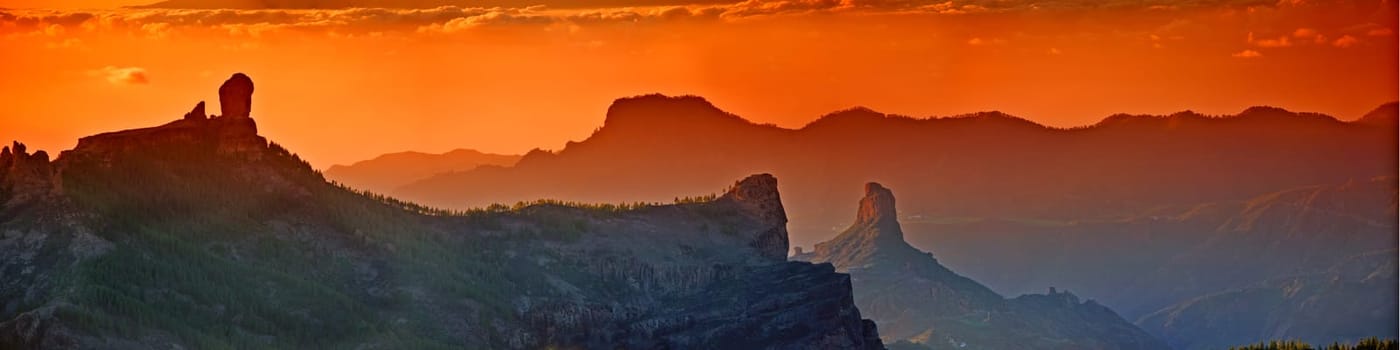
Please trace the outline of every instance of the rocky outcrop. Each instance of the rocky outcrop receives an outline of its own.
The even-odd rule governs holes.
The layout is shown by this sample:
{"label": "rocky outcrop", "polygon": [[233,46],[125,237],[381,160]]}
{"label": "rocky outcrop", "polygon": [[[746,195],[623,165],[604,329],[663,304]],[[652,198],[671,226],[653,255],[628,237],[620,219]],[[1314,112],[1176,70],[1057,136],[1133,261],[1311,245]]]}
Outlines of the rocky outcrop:
{"label": "rocky outcrop", "polygon": [[185,151],[201,152],[207,150],[220,155],[236,157],[251,160],[262,159],[269,150],[269,142],[259,135],[255,121],[247,116],[247,112],[251,102],[252,82],[247,76],[239,73],[220,86],[220,97],[224,115],[212,118],[205,116],[204,102],[200,102],[181,119],[160,126],[107,133],[80,138],[77,147],[62,154],[60,158],[90,160],[109,164],[118,155],[158,152]]}
{"label": "rocky outcrop", "polygon": [[1165,349],[1165,345],[1094,301],[1082,302],[1071,294],[1052,291],[1046,295],[1028,295],[1008,300],[977,282],[957,274],[942,265],[930,254],[917,250],[904,241],[892,191],[876,183],[868,183],[857,210],[857,218],[850,228],[829,241],[817,244],[812,252],[795,255],[793,259],[834,264],[838,270],[850,273],[857,306],[878,325],[886,340],[908,341],[935,348],[1034,349]]}
{"label": "rocky outcrop", "polygon": [[816,245],[810,255],[801,258],[831,263],[843,271],[862,267],[877,260],[888,259],[908,259],[921,260],[928,255],[919,251],[904,241],[902,230],[898,221],[894,195],[890,190],[877,183],[867,183],[864,187],[866,192],[859,203],[854,224],[833,239]]}
{"label": "rocky outcrop", "polygon": [[[513,347],[570,346],[601,348],[622,345],[627,348],[717,348],[734,347],[774,349],[882,349],[875,328],[861,317],[853,302],[849,277],[835,272],[832,266],[786,261],[786,219],[774,176],[760,173],[736,182],[725,195],[709,202],[656,207],[604,221],[588,223],[594,233],[560,245],[551,253],[570,266],[583,266],[588,275],[577,279],[561,277],[569,286],[587,283],[606,285],[608,297],[598,298],[595,291],[567,290],[566,294],[525,296],[514,299],[519,317],[532,326],[511,334]],[[535,214],[561,215],[572,209],[546,206],[526,210]],[[665,228],[656,234],[636,231],[644,227]]]}
{"label": "rocky outcrop", "polygon": [[2,204],[8,207],[21,203],[43,198],[54,194],[59,185],[47,153],[41,150],[30,154],[25,144],[16,141],[11,146],[7,146],[0,150],[0,194],[4,194]]}
{"label": "rocky outcrop", "polygon": [[235,73],[220,86],[219,90],[221,114],[222,117],[237,118],[246,118],[250,117],[252,99],[252,95],[254,91],[254,85],[251,79],[243,73]]}
{"label": "rocky outcrop", "polygon": [[205,101],[200,101],[191,111],[184,115],[184,119],[189,120],[203,120],[208,118],[205,111]]}
{"label": "rocky outcrop", "polygon": [[[856,225],[867,224],[877,224],[883,221],[890,221],[897,220],[897,213],[893,192],[879,184],[871,182],[865,185],[865,195],[859,203],[859,207],[856,218]],[[901,232],[891,232],[888,234],[896,234]],[[902,240],[902,236],[896,237]]]}
{"label": "rocky outcrop", "polygon": [[777,179],[770,174],[762,174],[748,177],[736,183],[719,201],[723,203],[731,203],[740,208],[739,212],[752,218],[766,227],[756,232],[755,236],[750,238],[750,246],[756,249],[765,257],[780,261],[786,260],[789,243],[788,234],[786,227],[787,219],[777,188]]}

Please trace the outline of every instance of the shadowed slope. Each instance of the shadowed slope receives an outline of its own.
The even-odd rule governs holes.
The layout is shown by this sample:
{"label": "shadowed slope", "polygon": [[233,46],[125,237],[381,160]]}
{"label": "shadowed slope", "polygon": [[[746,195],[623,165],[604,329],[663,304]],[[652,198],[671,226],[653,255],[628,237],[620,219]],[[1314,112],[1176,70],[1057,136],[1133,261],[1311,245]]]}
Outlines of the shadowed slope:
{"label": "shadowed slope", "polygon": [[919,251],[904,241],[891,191],[876,183],[867,183],[853,226],[831,240],[817,244],[814,251],[793,256],[797,260],[832,263],[837,269],[851,274],[858,306],[879,325],[886,339],[912,341],[922,346],[938,349],[967,347],[985,349],[1166,349],[1164,345],[1106,308],[1092,301],[1082,302],[1073,294],[1055,292],[1053,287],[1048,295],[1026,295],[1008,300],[974,281],[952,272],[927,253]]}

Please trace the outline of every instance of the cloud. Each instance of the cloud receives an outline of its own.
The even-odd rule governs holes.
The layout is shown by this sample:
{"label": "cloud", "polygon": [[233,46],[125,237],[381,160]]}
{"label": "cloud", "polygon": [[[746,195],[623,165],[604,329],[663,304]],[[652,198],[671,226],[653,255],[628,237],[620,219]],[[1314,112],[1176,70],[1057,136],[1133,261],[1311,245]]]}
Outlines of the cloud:
{"label": "cloud", "polygon": [[1345,35],[1333,41],[1332,45],[1339,48],[1348,48],[1357,45],[1360,40],[1350,35]]}
{"label": "cloud", "polygon": [[144,85],[149,83],[149,79],[145,69],[138,67],[125,67],[107,66],[100,69],[91,71],[90,75],[98,76],[104,78],[110,83],[116,85]]}
{"label": "cloud", "polygon": [[1300,28],[1294,31],[1293,36],[1295,38],[1307,40],[1311,40],[1315,43],[1319,44],[1326,43],[1327,41],[1325,36],[1321,34],[1316,30],[1311,28]]}
{"label": "cloud", "polygon": [[1006,40],[1000,38],[996,38],[986,39],[978,37],[973,37],[967,41],[967,44],[973,46],[1001,45],[1005,44]]}
{"label": "cloud", "polygon": [[1250,50],[1246,50],[1232,54],[1232,57],[1249,59],[1250,58],[1255,58],[1263,56],[1260,52],[1254,50]]}
{"label": "cloud", "polygon": [[1381,27],[1379,28],[1374,28],[1369,30],[1366,34],[1369,36],[1389,36],[1395,33],[1389,28]]}
{"label": "cloud", "polygon": [[1256,39],[1254,33],[1250,32],[1247,37],[1247,42],[1255,46],[1263,48],[1281,48],[1294,46],[1289,36],[1282,36],[1276,39]]}
{"label": "cloud", "polygon": [[[439,34],[463,32],[491,26],[626,23],[701,20],[741,21],[752,18],[814,14],[885,14],[951,16],[1019,12],[1053,14],[1072,11],[1113,14],[1123,10],[1156,13],[1202,9],[1252,10],[1259,8],[1284,8],[1292,5],[1271,0],[1199,0],[1187,2],[1164,0],[1065,1],[1061,0],[748,0],[736,2],[732,0],[605,0],[601,2],[577,0],[542,0],[543,6],[487,6],[526,3],[517,1],[471,2],[475,7],[450,6],[414,7],[422,5],[468,3],[454,0],[277,0],[287,4],[310,4],[315,6],[275,6],[253,9],[203,8],[137,8],[95,11],[25,10],[0,10],[0,33],[42,31],[56,24],[55,30],[121,31],[153,38],[161,38],[191,30],[211,30],[236,35],[260,36],[265,34],[294,31],[315,31],[345,34],[390,33],[394,32]],[[1280,47],[1294,44],[1285,37],[1261,40],[1260,47]],[[340,7],[355,1],[373,6]],[[662,5],[647,7],[622,7],[630,4]]]}

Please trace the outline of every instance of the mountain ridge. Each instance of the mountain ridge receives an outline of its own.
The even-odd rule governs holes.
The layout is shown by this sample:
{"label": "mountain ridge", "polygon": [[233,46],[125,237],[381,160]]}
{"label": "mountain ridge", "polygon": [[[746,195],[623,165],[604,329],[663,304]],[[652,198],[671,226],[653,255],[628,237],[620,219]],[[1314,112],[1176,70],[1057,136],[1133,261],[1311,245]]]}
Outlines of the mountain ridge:
{"label": "mountain ridge", "polygon": [[[917,119],[856,108],[830,114],[799,129],[752,123],[694,96],[671,97],[653,94],[619,99],[611,106],[604,125],[584,140],[571,142],[558,151],[533,150],[513,167],[480,169],[431,177],[387,192],[396,196],[438,206],[458,208],[515,202],[547,193],[568,200],[613,202],[667,200],[675,191],[698,193],[750,172],[770,172],[784,178],[798,199],[788,206],[794,222],[794,243],[808,245],[843,222],[831,219],[853,208],[836,197],[871,178],[906,189],[910,213],[936,217],[999,217],[1036,219],[1101,218],[1127,215],[1160,206],[1244,198],[1288,187],[1334,182],[1386,174],[1394,167],[1391,146],[1396,137],[1386,121],[1394,121],[1396,104],[1384,104],[1362,121],[1347,121],[1272,108],[1254,108],[1233,116],[1212,117],[1191,113],[1165,117],[1117,116],[1097,127],[1053,128],[994,112],[951,117]],[[1013,175],[1026,170],[1038,174],[1034,179]],[[563,180],[547,176],[563,172],[575,175]]]}
{"label": "mountain ridge", "polygon": [[383,154],[371,159],[359,161],[348,165],[333,165],[324,171],[327,178],[349,186],[381,193],[388,193],[400,186],[438,174],[465,171],[486,166],[510,166],[516,164],[522,156],[487,153],[469,149],[457,149],[437,154],[411,151]]}
{"label": "mountain ridge", "polygon": [[713,200],[630,206],[541,203],[446,214],[392,198],[362,193],[329,182],[297,156],[258,135],[253,120],[238,113],[209,118],[193,112],[185,119],[162,126],[95,135],[52,161],[16,142],[13,150],[0,150],[0,274],[0,348],[32,349],[267,348],[604,348],[719,348],[739,346],[775,349],[882,349],[877,328],[852,304],[849,278],[829,266],[787,261],[787,220],[775,176],[762,174],[745,176]]}

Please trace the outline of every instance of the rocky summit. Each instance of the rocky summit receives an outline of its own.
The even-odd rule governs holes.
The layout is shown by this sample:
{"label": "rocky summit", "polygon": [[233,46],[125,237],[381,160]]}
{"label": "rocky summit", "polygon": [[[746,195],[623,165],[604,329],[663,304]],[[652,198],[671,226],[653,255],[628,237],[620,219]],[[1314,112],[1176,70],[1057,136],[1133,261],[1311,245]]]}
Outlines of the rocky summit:
{"label": "rocky summit", "polygon": [[959,349],[964,348],[995,349],[1167,349],[1164,344],[1120,317],[1111,310],[1092,301],[1081,301],[1076,295],[1051,289],[1047,295],[1035,294],[1006,299],[986,287],[943,266],[931,254],[920,251],[905,242],[892,191],[877,183],[868,183],[859,203],[855,223],[831,240],[817,244],[813,252],[795,254],[794,260],[834,264],[837,271],[850,273],[858,307],[878,325],[885,340],[896,343],[891,348]]}
{"label": "rocky summit", "polygon": [[242,73],[235,73],[219,87],[220,104],[222,116],[236,118],[246,118],[250,117],[252,98],[254,87],[252,80],[246,75]]}
{"label": "rocky summit", "polygon": [[830,265],[787,261],[787,220],[775,176],[763,174],[744,177],[722,195],[672,204],[583,204],[548,200],[459,211],[435,209],[329,183],[297,156],[260,136],[247,110],[252,84],[246,76],[237,75],[220,89],[223,115],[208,118],[186,117],[164,125],[85,137],[54,161],[17,143],[0,154],[0,294],[0,349],[66,349],[239,348],[284,349],[404,348],[423,349],[487,348],[500,349],[578,348],[681,349],[883,349],[875,324],[862,317],[854,302],[850,278]]}

